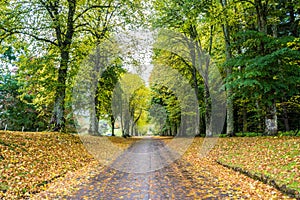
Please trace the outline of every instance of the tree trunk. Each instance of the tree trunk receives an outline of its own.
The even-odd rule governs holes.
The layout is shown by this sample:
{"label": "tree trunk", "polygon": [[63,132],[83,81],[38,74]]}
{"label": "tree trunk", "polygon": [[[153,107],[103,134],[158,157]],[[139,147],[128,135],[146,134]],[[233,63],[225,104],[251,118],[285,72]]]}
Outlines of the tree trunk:
{"label": "tree trunk", "polygon": [[230,96],[231,96],[232,92],[231,88],[230,90],[229,88],[227,91],[227,98],[226,102],[227,104],[226,111],[227,109],[226,118],[227,116],[226,121],[227,119],[226,134],[229,136],[235,136],[234,125],[234,115],[233,102]]}
{"label": "tree trunk", "polygon": [[115,119],[113,115],[111,115],[111,120],[110,118],[111,124],[111,128],[112,136],[115,136],[114,130],[115,128]]}
{"label": "tree trunk", "polygon": [[169,136],[176,136],[177,134],[177,124],[175,122],[174,126],[174,130],[172,134]]}
{"label": "tree trunk", "polygon": [[120,118],[122,133],[122,137],[126,138],[125,131],[124,121],[123,112],[123,103],[124,102],[120,101]]}
{"label": "tree trunk", "polygon": [[[205,128],[206,136],[210,137],[213,135],[212,130],[212,107],[211,98],[209,88],[209,67],[210,59],[209,57],[205,57],[204,70],[202,69],[201,73],[204,80],[204,90],[205,108]],[[197,52],[199,60],[201,60],[204,59],[200,57],[202,57],[200,47],[197,47]],[[202,68],[203,63],[199,63],[199,64],[201,67]],[[198,45],[198,43],[195,44]],[[200,121],[200,116],[199,119]],[[200,129],[199,132],[200,134]],[[200,62],[202,61],[198,61]]]}
{"label": "tree trunk", "polygon": [[101,65],[103,68],[103,63],[101,63],[101,58],[100,46],[100,41],[99,39],[96,43],[96,50],[95,55],[91,58],[93,66],[93,68],[90,75],[91,77],[91,81],[90,94],[91,103],[90,105],[92,106],[90,114],[90,128],[89,133],[93,134],[94,135],[98,135],[99,131],[99,119],[98,102],[99,104],[98,97],[99,99],[98,89],[99,89],[98,85],[101,69]]}
{"label": "tree trunk", "polygon": [[257,114],[258,118],[257,116],[258,123],[257,121],[258,124],[256,133],[257,132],[259,132],[263,131],[263,124],[262,126],[263,117],[260,104],[259,104],[258,100],[256,100],[256,104]]}
{"label": "tree trunk", "polygon": [[89,134],[93,135],[97,135],[99,134],[98,130],[99,132],[98,128],[99,130],[98,126],[99,122],[96,116],[96,113],[95,108],[92,107],[90,111],[90,122],[89,131],[88,129]]}
{"label": "tree trunk", "polygon": [[266,131],[267,135],[277,135],[278,131],[277,115],[276,112],[277,114],[276,106],[276,102],[274,99],[273,102],[271,106],[269,107],[268,112],[269,112],[266,116],[265,120],[266,124]]}
{"label": "tree trunk", "polygon": [[134,121],[133,121],[131,129],[132,135],[135,135],[134,127],[135,129],[136,125],[142,114],[142,110],[140,110],[138,117],[134,120],[134,110],[132,114],[132,118]]}
{"label": "tree trunk", "polygon": [[124,133],[125,137],[131,136],[130,135],[129,133],[130,129],[130,120],[131,122],[129,112],[127,115],[125,112],[124,119]]}
{"label": "tree trunk", "polygon": [[66,108],[64,107],[65,101],[65,89],[63,86],[59,86],[56,90],[56,95],[55,99],[54,106],[50,123],[51,129],[53,131],[64,131],[65,127],[64,109]]}
{"label": "tree trunk", "polygon": [[211,110],[211,103],[209,91],[208,87],[205,83],[205,104],[206,108],[205,115],[205,122],[206,128],[205,133],[206,131],[206,136],[211,137],[213,135],[212,131],[212,127]]}
{"label": "tree trunk", "polygon": [[267,34],[267,21],[268,7],[267,2],[263,2],[262,0],[255,0],[255,5],[257,16],[257,20],[258,28],[259,32],[263,32],[263,33]]}
{"label": "tree trunk", "polygon": [[45,5],[52,11],[54,15],[53,22],[56,23],[56,27],[55,27],[57,42],[60,49],[60,64],[58,72],[58,78],[55,97],[54,107],[50,123],[53,131],[65,131],[65,120],[64,115],[65,107],[66,85],[67,76],[69,60],[70,56],[70,50],[73,38],[74,32],[74,17],[76,9],[76,1],[68,0],[68,13],[66,29],[66,34],[62,33],[61,26],[57,20],[59,18],[58,7],[51,5]]}
{"label": "tree trunk", "polygon": [[69,52],[68,50],[64,51],[64,49],[61,53],[61,59],[60,66],[58,72],[58,77],[56,90],[54,106],[50,123],[50,128],[51,126],[52,131],[65,131],[65,120],[64,116],[65,106],[66,84],[67,73],[69,57]]}
{"label": "tree trunk", "polygon": [[[190,28],[190,37],[191,41],[189,44],[190,54],[192,65],[190,71],[191,69],[192,74],[192,78],[193,82],[192,86],[194,89],[195,95],[197,98],[198,105],[201,97],[199,88],[199,84],[197,76],[198,76],[199,71],[198,71],[201,66],[201,57],[199,56],[202,56],[200,52],[200,46],[198,43],[198,37],[199,37],[196,26],[195,25],[191,25]],[[198,122],[198,126],[195,135],[196,135],[200,133],[200,120],[198,112],[197,115]]]}
{"label": "tree trunk", "polygon": [[[267,35],[267,31],[268,29],[267,25],[268,5],[267,1],[257,0],[254,1],[257,14],[257,18],[258,28],[259,32],[261,32]],[[274,99],[272,103],[272,104],[267,111],[267,114],[265,118],[265,130],[268,135],[273,135],[277,134],[278,130],[277,114],[276,105],[276,100]],[[263,41],[261,41],[260,50],[263,55],[265,54],[265,46]],[[273,36],[277,37],[277,27],[273,26]]]}
{"label": "tree trunk", "polygon": [[247,117],[247,111],[246,106],[244,106],[242,111],[243,121],[243,133],[248,132],[248,128]]}
{"label": "tree trunk", "polygon": [[284,121],[285,129],[287,132],[290,131],[289,121],[288,118],[288,114],[286,106],[286,104],[284,104],[283,107],[283,112],[284,120],[283,118]]}
{"label": "tree trunk", "polygon": [[134,127],[135,125],[133,121],[130,128],[131,129],[130,133],[133,137],[135,134]]}
{"label": "tree trunk", "polygon": [[[231,89],[227,89],[226,110],[227,111],[226,114],[226,134],[229,136],[235,136],[234,127],[234,118],[233,101],[231,98],[232,94],[232,90]],[[230,32],[228,24],[226,20],[225,24],[222,25],[224,38],[225,42],[225,47],[226,61],[230,60],[232,56],[231,50],[230,47]],[[229,65],[226,69],[226,77],[228,77],[231,75],[232,71],[232,67],[230,66]],[[221,0],[221,2],[223,9],[225,9],[227,5],[227,0]]]}
{"label": "tree trunk", "polygon": [[[290,23],[292,27],[292,35],[295,37],[299,37],[299,24],[298,26],[295,22],[296,16],[295,10],[293,9],[295,9],[293,5],[289,5],[288,10],[289,10],[290,22]],[[300,10],[300,9],[299,9],[298,14]]]}
{"label": "tree trunk", "polygon": [[90,88],[90,106],[91,104],[90,113],[90,125],[89,130],[88,132],[92,135],[98,135],[99,133],[99,119],[97,113],[98,115],[97,107],[98,103],[98,99],[97,92],[98,89],[97,85],[95,90],[95,84],[97,84],[97,82],[96,78],[92,76],[94,80],[93,79],[92,84]]}

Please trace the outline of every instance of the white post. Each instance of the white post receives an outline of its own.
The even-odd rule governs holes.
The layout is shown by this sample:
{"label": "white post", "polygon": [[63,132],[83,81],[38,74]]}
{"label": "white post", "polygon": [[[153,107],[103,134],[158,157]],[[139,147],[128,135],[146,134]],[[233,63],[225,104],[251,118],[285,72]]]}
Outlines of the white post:
{"label": "white post", "polygon": [[22,128],[22,133],[24,130],[24,125]]}
{"label": "white post", "polygon": [[5,126],[5,132],[7,129],[7,123]]}

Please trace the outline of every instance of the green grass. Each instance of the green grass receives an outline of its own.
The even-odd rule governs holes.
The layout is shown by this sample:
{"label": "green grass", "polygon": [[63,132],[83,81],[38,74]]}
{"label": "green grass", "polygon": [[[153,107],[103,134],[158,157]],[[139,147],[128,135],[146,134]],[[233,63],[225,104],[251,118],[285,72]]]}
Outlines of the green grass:
{"label": "green grass", "polygon": [[224,164],[235,167],[239,167],[253,174],[268,176],[280,185],[284,185],[288,188],[296,190],[300,193],[300,143],[300,137],[283,136],[281,137],[250,137],[228,138],[220,138],[219,142],[215,148],[214,151],[219,153],[217,160]]}

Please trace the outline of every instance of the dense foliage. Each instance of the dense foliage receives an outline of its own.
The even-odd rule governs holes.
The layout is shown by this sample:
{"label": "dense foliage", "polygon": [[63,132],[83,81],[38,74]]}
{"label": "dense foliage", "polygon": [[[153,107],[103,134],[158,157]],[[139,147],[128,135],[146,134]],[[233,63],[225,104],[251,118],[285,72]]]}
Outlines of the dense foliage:
{"label": "dense foliage", "polygon": [[[201,51],[206,51],[218,66],[225,82],[224,87],[227,93],[227,120],[223,132],[231,136],[238,132],[254,131],[269,134],[277,134],[278,130],[297,130],[299,126],[297,120],[293,120],[299,115],[299,109],[295,107],[299,90],[300,73],[299,62],[299,3],[295,1],[264,1],[260,0],[248,1],[233,1],[229,0],[215,1],[175,1],[165,2],[158,0],[153,2],[156,13],[153,17],[154,26],[174,30],[181,33],[198,45]],[[211,90],[207,85],[205,73],[200,75],[193,72],[197,65],[195,54],[197,48],[189,46],[190,54],[188,59],[181,57],[170,52],[160,53],[156,58],[177,70],[191,82],[199,101],[199,110],[204,110],[200,114],[200,119],[206,118],[199,123],[206,129],[207,136],[211,117]],[[200,125],[199,132],[204,132]],[[207,76],[214,76],[212,73]]]}
{"label": "dense foliage", "polygon": [[[155,0],[151,2],[131,1],[123,0],[103,2],[95,1],[27,1],[26,3],[15,1],[1,3],[0,28],[1,54],[15,68],[15,72],[1,71],[1,79],[2,101],[6,103],[0,108],[10,112],[1,112],[2,129],[8,123],[15,130],[19,130],[24,126],[26,131],[48,127],[53,130],[73,130],[75,123],[72,108],[72,92],[77,76],[85,77],[83,81],[96,78],[101,84],[93,86],[90,95],[94,105],[93,110],[90,114],[93,119],[88,129],[90,133],[98,133],[98,122],[102,117],[109,121],[112,126],[117,121],[122,125],[124,135],[135,135],[138,128],[144,127],[143,132],[147,132],[146,124],[162,125],[161,130],[172,135],[188,131],[190,125],[182,123],[182,117],[192,117],[183,110],[188,109],[179,98],[171,98],[176,81],[174,77],[160,78],[170,71],[167,67],[178,72],[192,88],[198,102],[197,115],[198,116],[196,135],[209,135],[223,133],[232,136],[239,132],[260,132],[271,135],[280,131],[299,130],[299,124],[299,66],[299,25],[300,5],[298,1],[291,0],[287,1],[264,0],[238,1],[227,0],[215,1],[167,1]],[[148,29],[165,29],[174,33],[169,41],[172,45],[163,44],[161,40],[167,37],[153,37],[154,43],[161,47],[153,50],[152,58],[154,67],[151,75],[152,83],[152,94],[142,90],[131,92],[132,97],[128,97],[129,110],[125,118],[111,109],[114,88],[120,80],[118,68],[127,68],[127,64],[137,67],[136,72],[144,68],[143,61],[132,60],[128,63],[134,52],[135,41],[131,41],[125,54],[119,50],[123,48],[115,42],[115,36],[122,31],[135,30],[136,26],[142,26]],[[104,72],[102,79],[90,73],[78,72],[83,63],[96,48],[102,48],[98,56],[102,66],[94,62],[88,69],[98,72],[113,64],[102,60],[111,52],[118,61],[116,71]],[[226,92],[226,120],[223,128],[222,105],[217,112],[214,107],[216,103],[225,104],[222,98],[215,95],[221,91]],[[146,101],[162,106],[161,114],[167,113],[166,117],[151,117],[151,106],[145,106]],[[27,116],[20,121],[18,116],[22,115],[21,109]],[[141,99],[140,95],[146,95],[149,100]],[[217,119],[220,127],[215,128]],[[192,95],[185,93],[188,99]],[[166,69],[158,69],[163,65]],[[144,7],[150,7],[145,12]],[[126,97],[126,91],[121,88]],[[216,77],[223,79],[217,81]],[[8,65],[1,63],[3,67]]]}
{"label": "dense foliage", "polygon": [[0,129],[26,131],[46,130],[47,126],[47,123],[44,118],[40,116],[38,111],[33,104],[34,97],[32,94],[22,95],[20,91],[24,84],[24,83],[18,81],[18,74],[16,71],[16,67],[14,64],[16,61],[16,53],[14,49],[10,46],[5,46],[1,48],[3,53],[0,59],[1,60],[0,79],[0,102],[1,106],[0,117]]}

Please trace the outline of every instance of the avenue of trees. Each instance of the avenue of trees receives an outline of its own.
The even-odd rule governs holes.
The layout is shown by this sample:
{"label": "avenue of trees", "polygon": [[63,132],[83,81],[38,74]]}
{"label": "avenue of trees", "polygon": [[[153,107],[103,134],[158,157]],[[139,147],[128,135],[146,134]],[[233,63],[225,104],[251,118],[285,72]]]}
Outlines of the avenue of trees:
{"label": "avenue of trees", "polygon": [[[78,89],[80,106],[91,105],[83,115],[91,119],[85,130],[92,134],[99,135],[98,125],[100,120],[107,120],[111,128],[112,136],[116,125],[121,126],[123,137],[145,133],[150,129],[157,133],[165,135],[210,135],[223,133],[232,136],[239,132],[257,132],[273,135],[281,131],[298,131],[300,127],[299,119],[300,115],[300,2],[295,0],[155,0],[148,2],[137,0],[110,0],[106,1],[90,0],[40,0],[24,1],[15,0],[0,2],[0,129],[34,131],[38,130],[73,131],[78,123],[74,116],[73,109],[74,87]],[[125,69],[125,55],[120,52],[120,47],[115,43],[114,32],[133,28],[141,26],[156,30],[168,30],[176,33],[172,39],[182,36],[181,40],[169,48],[154,48],[152,57],[153,71],[150,77],[148,88],[142,79]],[[214,129],[219,114],[216,110],[222,111],[224,105],[226,116],[221,128]],[[82,91],[78,85],[85,86],[88,90]],[[155,43],[159,45],[161,38],[157,37]],[[213,107],[216,102],[220,103],[217,109]],[[198,112],[191,112],[195,106]]]}

